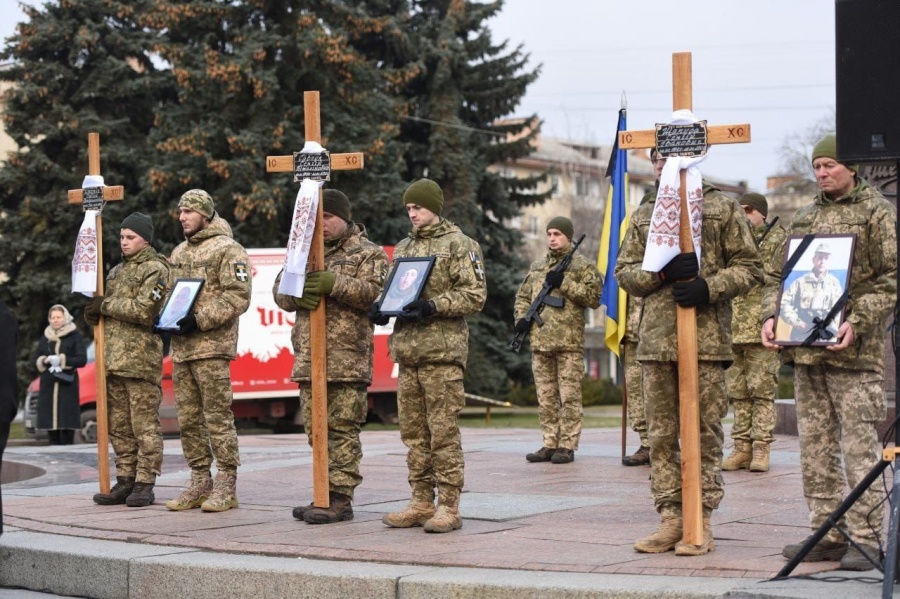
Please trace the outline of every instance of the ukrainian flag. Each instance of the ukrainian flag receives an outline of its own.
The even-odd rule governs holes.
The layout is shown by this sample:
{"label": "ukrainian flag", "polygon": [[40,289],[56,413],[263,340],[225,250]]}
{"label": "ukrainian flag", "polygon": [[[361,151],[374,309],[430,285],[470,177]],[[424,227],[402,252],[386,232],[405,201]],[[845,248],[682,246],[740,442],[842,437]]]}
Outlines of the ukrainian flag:
{"label": "ukrainian flag", "polygon": [[625,334],[626,310],[626,294],[619,286],[614,274],[619,249],[627,228],[627,191],[628,187],[627,168],[627,151],[618,148],[618,132],[626,130],[626,108],[619,110],[616,140],[613,147],[607,172],[607,176],[611,178],[601,237],[597,268],[605,278],[600,301],[606,310],[605,342],[608,349],[618,356],[621,342]]}

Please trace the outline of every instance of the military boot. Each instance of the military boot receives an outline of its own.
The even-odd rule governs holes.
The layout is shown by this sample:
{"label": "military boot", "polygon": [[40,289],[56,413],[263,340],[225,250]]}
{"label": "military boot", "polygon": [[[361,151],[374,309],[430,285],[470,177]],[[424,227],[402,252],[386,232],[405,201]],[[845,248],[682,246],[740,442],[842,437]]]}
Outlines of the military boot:
{"label": "military boot", "polygon": [[354,516],[351,504],[352,500],[349,496],[333,492],[329,492],[329,508],[314,507],[305,510],[302,517],[304,521],[310,524],[325,524],[334,523],[342,521],[352,520]]}
{"label": "military boot", "polygon": [[642,445],[633,455],[622,458],[623,465],[628,466],[635,466],[650,465],[650,447]]}
{"label": "military boot", "polygon": [[209,471],[204,471],[192,470],[191,475],[191,483],[189,487],[181,492],[177,498],[167,501],[165,505],[170,510],[176,511],[187,510],[201,506],[208,498],[213,488],[213,483]]}
{"label": "military boot", "polygon": [[855,546],[850,547],[846,554],[840,559],[840,570],[863,571],[867,571],[877,568],[881,569],[882,563],[881,552],[878,546],[860,544],[858,548]]}
{"label": "military boot", "polygon": [[200,507],[203,512],[223,512],[238,507],[238,500],[236,496],[236,473],[232,473],[219,471],[215,479],[212,492],[207,500],[202,503]]}
{"label": "military boot", "polygon": [[752,460],[751,443],[749,440],[735,439],[733,452],[722,462],[721,470],[732,471],[748,468]]}
{"label": "military boot", "polygon": [[433,503],[411,500],[407,507],[403,510],[399,512],[389,513],[382,517],[382,522],[389,527],[402,528],[407,528],[415,526],[422,526],[435,515],[435,508]]}
{"label": "military boot", "polygon": [[308,505],[302,506],[298,506],[293,508],[292,513],[293,518],[303,521],[305,512],[317,506],[311,501]]}
{"label": "military boot", "polygon": [[574,451],[570,449],[564,448],[558,448],[551,458],[551,464],[562,464],[571,463],[574,459]]}
{"label": "military boot", "polygon": [[452,507],[440,504],[433,516],[424,523],[424,528],[426,532],[433,533],[445,533],[462,528],[463,523],[458,511],[458,507]]}
{"label": "military boot", "polygon": [[752,472],[767,472],[769,469],[769,460],[770,456],[769,443],[762,441],[754,441],[752,445],[752,460],[749,465],[749,470]]}
{"label": "military boot", "polygon": [[93,496],[93,501],[99,505],[112,505],[125,504],[127,497],[131,494],[135,484],[135,476],[127,477],[117,476],[117,482],[111,489],[109,493],[98,493]]}
{"label": "military boot", "polygon": [[155,495],[153,491],[154,483],[136,483],[131,494],[126,498],[126,505],[130,507],[145,507],[151,505],[155,500]]}
{"label": "military boot", "polygon": [[526,454],[526,460],[533,463],[536,462],[545,462],[550,461],[553,456],[557,450],[554,448],[543,447],[535,452]]}
{"label": "military boot", "polygon": [[697,556],[704,555],[715,550],[715,544],[711,529],[711,510],[703,509],[703,529],[702,540],[699,545],[684,543],[681,539],[675,544],[675,554],[679,556]]}
{"label": "military boot", "polygon": [[636,551],[644,553],[663,553],[674,549],[683,536],[683,522],[680,509],[668,508],[664,508],[661,515],[661,522],[659,527],[656,532],[635,542],[633,546]]}

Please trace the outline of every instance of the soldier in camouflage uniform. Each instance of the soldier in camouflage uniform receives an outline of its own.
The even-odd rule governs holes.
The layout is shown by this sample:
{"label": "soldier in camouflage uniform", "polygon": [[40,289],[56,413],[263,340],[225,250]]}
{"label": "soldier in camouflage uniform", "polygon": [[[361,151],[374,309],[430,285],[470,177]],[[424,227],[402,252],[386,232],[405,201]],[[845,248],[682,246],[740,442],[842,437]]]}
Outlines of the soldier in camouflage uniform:
{"label": "soldier in camouflage uniform", "polygon": [[[560,464],[572,462],[579,443],[583,418],[582,397],[582,381],[584,374],[584,343],[585,309],[599,307],[602,278],[595,265],[579,254],[575,254],[565,272],[552,272],[553,268],[567,255],[574,251],[571,241],[574,232],[571,220],[565,217],[555,217],[549,221],[546,230],[549,249],[545,257],[533,262],[517,293],[514,308],[516,333],[530,332],[534,376],[539,406],[539,415],[542,432],[542,448],[525,456],[529,462],[550,462]],[[527,322],[523,317],[546,283],[552,288],[550,295],[563,299],[562,308],[545,305],[541,312],[542,326]]]}
{"label": "soldier in camouflage uniform", "polygon": [[[389,345],[392,360],[399,364],[398,403],[401,437],[408,450],[407,461],[412,498],[406,510],[385,515],[382,522],[391,527],[423,526],[427,532],[442,533],[462,528],[458,507],[460,494],[464,483],[464,467],[458,416],[465,403],[463,378],[468,352],[468,329],[465,317],[481,311],[487,295],[481,247],[450,221],[440,217],[444,201],[442,189],[433,180],[421,179],[408,186],[402,200],[413,227],[408,237],[395,245],[394,258],[435,256],[434,265],[419,299],[407,304],[395,322]],[[376,303],[369,308],[369,320],[382,326],[389,321]],[[435,510],[435,486],[438,493],[438,504]]]}
{"label": "soldier in camouflage uniform", "polygon": [[161,339],[152,332],[152,326],[159,313],[168,280],[168,266],[165,260],[152,246],[154,228],[149,216],[136,212],[123,219],[120,228],[120,245],[124,260],[112,269],[107,277],[106,296],[95,296],[85,307],[84,318],[90,324],[96,327],[101,314],[107,317],[104,337],[107,378],[109,437],[115,453],[117,481],[109,493],[98,493],[92,498],[99,505],[125,504],[131,508],[151,505],[155,498],[153,490],[156,478],[160,473],[163,457],[163,442],[159,418],[163,348]]}
{"label": "soldier in camouflage uniform", "polygon": [[[232,237],[231,226],[216,213],[213,199],[205,190],[193,189],[184,193],[179,202],[180,220],[186,240],[174,249],[170,258],[170,279],[172,286],[177,278],[199,278],[205,281],[190,314],[178,321],[179,328],[172,332],[172,352],[176,405],[183,451],[191,470],[191,485],[176,498],[165,503],[169,510],[184,510],[199,507],[204,511],[219,512],[238,507],[235,487],[237,468],[240,464],[238,442],[231,405],[233,399],[229,363],[236,356],[239,316],[249,308],[251,293],[251,278],[247,252]],[[218,470],[214,484],[210,472],[214,457]]]}
{"label": "soldier in camouflage uniform", "polygon": [[319,508],[312,504],[293,508],[293,516],[314,525],[353,519],[352,502],[355,488],[363,481],[359,469],[362,453],[359,431],[367,413],[367,388],[372,379],[373,339],[374,328],[367,319],[367,309],[382,291],[388,258],[381,247],[369,241],[364,226],[352,222],[350,203],[346,195],[337,190],[330,189],[323,192],[323,232],[325,244],[325,270],[307,273],[302,298],[278,293],[281,275],[276,278],[273,291],[277,305],[284,310],[296,313],[292,334],[295,362],[291,379],[300,383],[300,397],[310,445],[313,441],[310,426],[312,421],[310,319],[309,311],[315,309],[323,296],[329,296],[326,305],[326,366],[328,418],[329,508]]}
{"label": "soldier in camouflage uniform", "polygon": [[[789,338],[793,341],[803,342],[813,331],[815,318],[825,318],[833,306],[840,300],[844,290],[840,281],[833,275],[827,271],[827,263],[831,253],[829,245],[825,243],[817,243],[812,258],[812,270],[792,282],[782,296],[780,307],[780,318],[791,327]],[[831,335],[823,340],[833,341],[835,336]]]}
{"label": "soldier in camouflage uniform", "polygon": [[[762,264],[746,218],[737,202],[713,187],[704,183],[700,265],[694,252],[676,255],[660,272],[643,271],[642,267],[654,204],[648,203],[639,207],[632,216],[614,271],[620,285],[627,293],[644,298],[638,340],[637,359],[642,363],[643,391],[648,419],[651,465],[651,492],[662,522],[656,532],[635,542],[634,549],[640,552],[658,553],[675,549],[677,555],[701,555],[715,549],[710,522],[712,510],[718,507],[723,495],[723,482],[720,471],[724,435],[721,421],[728,412],[724,370],[731,359],[731,299],[764,282]],[[681,471],[679,441],[676,303],[684,307],[696,307],[697,320],[701,471],[703,514],[703,539],[700,545],[683,543]]]}
{"label": "soldier in camouflage uniform", "polygon": [[[855,488],[882,457],[875,425],[885,417],[883,378],[886,321],[896,300],[897,239],[896,234],[896,209],[855,173],[857,168],[836,161],[836,135],[828,134],[813,149],[812,164],[820,189],[813,203],[796,211],[787,234],[851,234],[856,235],[844,322],[838,327],[836,344],[828,346],[798,346],[782,348],[782,361],[794,365],[794,380],[804,493],[810,512],[810,528],[817,530],[841,503],[846,483]],[[870,570],[880,557],[880,542],[883,530],[884,489],[876,481],[854,502],[840,524],[845,526],[855,546],[851,547],[833,527],[805,557],[805,561],[841,559],[841,569]],[[764,294],[762,344],[774,350],[774,317],[779,286],[768,285]],[[789,560],[797,555],[803,543],[785,546],[782,554]]]}
{"label": "soldier in camouflage uniform", "polygon": [[[734,441],[734,451],[723,461],[722,469],[728,471],[748,469],[753,472],[764,472],[769,470],[769,446],[774,439],[773,433],[776,422],[775,399],[780,361],[777,354],[763,347],[759,340],[762,287],[756,287],[749,292],[735,298],[732,303],[733,316],[732,320],[734,363],[726,372],[728,396],[734,407],[734,423],[731,436]],[[771,263],[778,257],[785,237],[784,228],[774,223],[766,225],[768,206],[765,196],[755,193],[746,193],[739,200],[751,225],[754,239],[765,263]],[[781,279],[773,278],[766,284],[775,284]]]}

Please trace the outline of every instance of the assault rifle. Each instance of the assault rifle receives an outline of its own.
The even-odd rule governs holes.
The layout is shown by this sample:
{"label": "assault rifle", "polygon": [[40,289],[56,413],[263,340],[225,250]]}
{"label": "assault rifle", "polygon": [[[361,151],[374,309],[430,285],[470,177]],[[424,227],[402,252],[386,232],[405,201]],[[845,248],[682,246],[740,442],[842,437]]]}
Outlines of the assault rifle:
{"label": "assault rifle", "polygon": [[779,220],[779,216],[775,216],[771,222],[767,223],[766,228],[763,234],[757,243],[757,247],[761,247],[763,241],[768,234],[777,222]]}
{"label": "assault rifle", "polygon": [[[514,334],[508,345],[514,352],[519,352],[522,344],[532,325],[535,321],[540,327],[544,324],[540,314],[545,304],[555,308],[562,308],[564,304],[564,298],[549,295],[553,288],[545,281],[542,287],[523,318],[528,325],[528,329]],[[586,237],[583,233],[578,240],[573,243],[572,250],[549,272],[564,272],[569,266],[579,246]]]}

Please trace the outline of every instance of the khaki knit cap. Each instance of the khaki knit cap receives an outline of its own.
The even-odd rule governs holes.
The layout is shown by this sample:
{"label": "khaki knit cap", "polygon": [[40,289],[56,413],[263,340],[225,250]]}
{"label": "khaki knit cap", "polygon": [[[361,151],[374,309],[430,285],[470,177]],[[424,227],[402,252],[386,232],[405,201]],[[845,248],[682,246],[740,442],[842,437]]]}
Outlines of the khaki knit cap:
{"label": "khaki knit cap", "polygon": [[415,204],[425,208],[437,215],[441,214],[444,202],[443,192],[437,183],[429,179],[420,179],[409,186],[403,196],[403,205]]}
{"label": "khaki knit cap", "polygon": [[568,218],[563,216],[557,216],[549,221],[545,230],[556,229],[560,231],[570,240],[573,238],[574,232],[573,222]]}
{"label": "khaki knit cap", "polygon": [[195,211],[208,218],[212,219],[215,213],[215,205],[213,199],[205,190],[199,189],[191,189],[182,195],[178,204],[178,208],[187,208]]}
{"label": "khaki knit cap", "polygon": [[762,195],[754,192],[750,192],[743,195],[739,200],[739,204],[742,206],[748,206],[755,209],[762,214],[764,218],[767,218],[768,208],[767,199]]}
{"label": "khaki knit cap", "polygon": [[346,222],[351,221],[351,215],[350,202],[347,196],[341,191],[334,189],[328,189],[323,191],[323,212],[331,214],[340,218]]}
{"label": "khaki knit cap", "polygon": [[838,160],[836,142],[836,133],[828,133],[817,142],[813,149],[810,161],[814,161],[818,158],[825,157],[833,159],[843,164],[850,170],[854,172],[858,172],[859,165],[855,164],[848,164]]}

